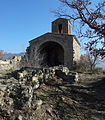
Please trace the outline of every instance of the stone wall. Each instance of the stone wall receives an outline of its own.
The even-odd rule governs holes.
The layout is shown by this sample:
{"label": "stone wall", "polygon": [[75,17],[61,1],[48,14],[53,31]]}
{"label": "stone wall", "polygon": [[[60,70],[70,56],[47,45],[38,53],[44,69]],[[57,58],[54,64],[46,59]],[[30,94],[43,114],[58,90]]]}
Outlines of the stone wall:
{"label": "stone wall", "polygon": [[[55,109],[56,104],[60,101],[61,101],[63,105],[64,102],[63,102],[65,95],[70,96],[70,88],[68,91],[69,86],[67,85],[70,85],[75,82],[75,76],[71,74],[68,68],[61,66],[57,66],[59,67],[54,67],[46,69],[47,68],[39,68],[41,69],[35,68],[23,68],[19,70],[15,71],[10,74],[4,75],[0,77],[0,120],[60,120],[57,114],[59,113],[57,112],[53,112]],[[67,89],[67,93],[63,92]],[[72,79],[69,78],[71,77]]]}
{"label": "stone wall", "polygon": [[9,72],[10,71],[19,69],[20,67],[21,58],[23,57],[19,56],[15,56],[11,59],[7,60],[0,60],[0,73],[5,73],[7,70]]}
{"label": "stone wall", "polygon": [[80,43],[79,45],[75,37],[73,39],[73,53],[74,51],[73,57],[73,61],[74,61],[78,62],[80,59]]}
{"label": "stone wall", "polygon": [[[51,33],[47,33],[37,38],[32,40],[31,42],[30,40],[30,45],[27,50],[27,52],[29,60],[31,60],[35,61],[33,56],[35,55],[35,47],[37,47],[38,49],[42,49],[46,46],[43,45],[49,43],[55,43],[60,45],[58,46],[61,46],[64,51],[64,65],[70,68],[72,68],[73,64],[73,49],[77,48],[77,45],[76,47],[74,46],[73,45],[73,41],[75,36],[73,35],[57,34]],[[78,54],[80,53],[78,51],[74,51]],[[74,47],[76,48],[73,48]],[[52,52],[51,53],[52,55]]]}

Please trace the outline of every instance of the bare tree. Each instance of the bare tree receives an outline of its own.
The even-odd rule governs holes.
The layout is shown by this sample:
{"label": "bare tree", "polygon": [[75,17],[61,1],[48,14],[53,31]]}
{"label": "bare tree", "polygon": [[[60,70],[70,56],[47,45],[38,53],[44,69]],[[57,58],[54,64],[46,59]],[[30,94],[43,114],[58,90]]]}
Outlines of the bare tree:
{"label": "bare tree", "polygon": [[[36,46],[33,51],[34,53],[32,57],[30,57],[31,53],[26,52],[22,60],[22,66],[27,67],[41,67],[41,66],[43,62],[45,57],[45,53],[43,54],[41,54],[41,47],[40,49],[36,47],[38,46]],[[30,55],[29,56],[29,54],[30,54]]]}
{"label": "bare tree", "polygon": [[[89,39],[89,41],[91,41],[95,40],[94,44],[98,45],[97,50],[100,50],[97,52],[105,57],[105,2],[104,0],[98,3],[96,2],[98,1],[87,0],[59,0],[63,5],[62,9],[61,7],[57,10],[53,12],[59,17],[66,17],[72,21],[72,22],[76,22],[79,27],[79,32],[78,30],[79,36],[80,37],[85,37]],[[99,47],[100,45],[100,49]]]}
{"label": "bare tree", "polygon": [[78,69],[84,71],[88,71],[90,66],[89,67],[89,62],[88,57],[85,53],[84,55],[81,55],[80,58],[79,64],[77,66],[77,71]]}
{"label": "bare tree", "polygon": [[90,71],[94,70],[94,69],[96,66],[99,60],[99,55],[98,57],[95,51],[92,53],[89,52],[91,51],[87,51],[87,53],[83,55],[81,55],[79,63],[77,66],[77,69],[79,69],[83,71]]}
{"label": "bare tree", "polygon": [[92,70],[90,71],[94,70],[94,69],[96,66],[97,62],[99,58],[99,57],[96,51],[94,49],[92,52],[88,51],[87,56],[88,60],[89,70]]}
{"label": "bare tree", "polygon": [[3,50],[0,50],[0,60],[3,59],[4,54]]}
{"label": "bare tree", "polygon": [[43,63],[45,57],[45,53],[41,53],[42,49],[40,48],[35,47],[34,51],[33,62],[32,64],[36,67],[40,67]]}
{"label": "bare tree", "polygon": [[[101,51],[96,48],[96,44],[94,44],[94,41],[96,43],[96,41],[93,40],[93,41],[87,43],[86,46],[85,50],[87,51],[87,54],[90,67],[90,70],[93,70],[95,67],[97,63],[98,60],[99,62],[100,56],[102,56],[101,58],[105,57],[104,56],[105,55],[101,55],[101,52]],[[103,52],[102,51],[102,53],[103,53]]]}

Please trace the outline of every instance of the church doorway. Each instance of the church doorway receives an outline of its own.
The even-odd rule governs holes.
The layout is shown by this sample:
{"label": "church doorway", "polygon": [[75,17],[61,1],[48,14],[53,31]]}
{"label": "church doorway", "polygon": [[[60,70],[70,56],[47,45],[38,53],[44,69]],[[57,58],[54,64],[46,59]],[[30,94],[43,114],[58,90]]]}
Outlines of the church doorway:
{"label": "church doorway", "polygon": [[53,66],[64,65],[64,50],[62,46],[58,43],[49,41],[50,42],[46,42],[41,45],[39,49],[40,49],[40,53],[42,57],[43,55],[43,60],[41,64],[43,65],[41,66],[45,66],[52,67]]}

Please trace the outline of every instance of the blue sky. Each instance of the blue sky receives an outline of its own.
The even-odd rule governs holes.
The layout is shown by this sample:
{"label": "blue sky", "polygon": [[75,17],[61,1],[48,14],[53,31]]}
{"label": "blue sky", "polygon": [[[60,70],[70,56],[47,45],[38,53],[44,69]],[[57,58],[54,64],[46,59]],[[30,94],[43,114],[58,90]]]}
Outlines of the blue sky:
{"label": "blue sky", "polygon": [[[56,19],[56,18],[53,13],[50,12],[60,6],[60,4],[59,0],[0,0],[0,49],[5,50],[3,51],[8,52],[15,53],[24,52],[29,45],[28,42],[32,39],[37,37],[47,32],[50,32],[51,30],[51,22]],[[93,1],[96,3],[104,0],[96,0],[98,1],[92,0]]]}
{"label": "blue sky", "polygon": [[26,48],[29,44],[28,45],[28,41],[45,33],[51,31],[51,23],[55,18],[54,14],[51,13],[51,9],[52,10],[56,9],[59,5],[59,4],[58,0],[0,0],[0,49],[4,50],[6,52],[10,52],[15,53],[24,52]]}
{"label": "blue sky", "polygon": [[[37,37],[47,32],[50,32],[51,30],[51,22],[55,19],[56,19],[53,13],[50,12],[60,6],[59,0],[0,0],[0,49],[5,51],[6,52],[16,53],[25,52],[26,48],[29,46],[28,42],[32,39]],[[96,2],[99,1],[104,1],[102,0],[96,0],[98,1],[92,0]]]}

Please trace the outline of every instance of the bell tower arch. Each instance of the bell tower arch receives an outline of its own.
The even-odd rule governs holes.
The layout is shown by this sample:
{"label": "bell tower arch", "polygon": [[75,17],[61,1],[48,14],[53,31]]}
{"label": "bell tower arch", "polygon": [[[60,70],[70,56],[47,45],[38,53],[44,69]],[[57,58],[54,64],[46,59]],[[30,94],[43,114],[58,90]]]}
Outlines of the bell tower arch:
{"label": "bell tower arch", "polygon": [[60,18],[56,19],[56,20],[52,22],[52,33],[65,34],[71,35],[72,30],[70,29],[72,28],[71,24],[69,20],[64,18]]}

